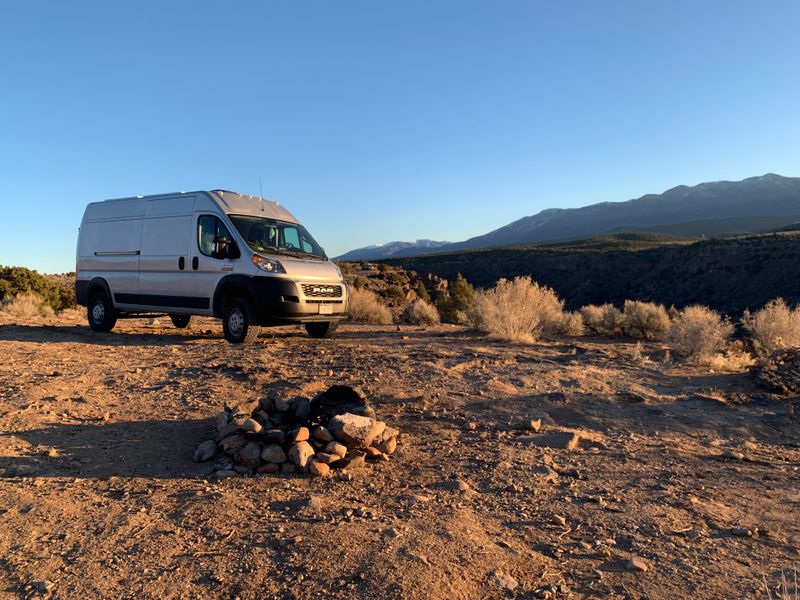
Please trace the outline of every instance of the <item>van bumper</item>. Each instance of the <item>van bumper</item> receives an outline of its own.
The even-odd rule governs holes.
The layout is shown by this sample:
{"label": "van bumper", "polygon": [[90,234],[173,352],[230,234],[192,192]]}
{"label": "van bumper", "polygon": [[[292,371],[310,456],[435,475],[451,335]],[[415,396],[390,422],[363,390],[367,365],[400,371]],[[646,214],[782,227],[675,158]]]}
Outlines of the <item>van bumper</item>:
{"label": "van bumper", "polygon": [[[287,279],[268,277],[249,277],[233,276],[226,284],[246,288],[253,301],[258,324],[262,326],[268,326],[303,323],[340,321],[347,317],[349,290],[344,282],[331,282],[332,285],[341,285],[343,292],[340,298],[318,300],[304,297],[299,283]],[[227,286],[223,287],[221,283],[214,300],[214,314],[220,317],[222,312],[221,300]],[[327,309],[331,310],[331,314],[320,314]]]}

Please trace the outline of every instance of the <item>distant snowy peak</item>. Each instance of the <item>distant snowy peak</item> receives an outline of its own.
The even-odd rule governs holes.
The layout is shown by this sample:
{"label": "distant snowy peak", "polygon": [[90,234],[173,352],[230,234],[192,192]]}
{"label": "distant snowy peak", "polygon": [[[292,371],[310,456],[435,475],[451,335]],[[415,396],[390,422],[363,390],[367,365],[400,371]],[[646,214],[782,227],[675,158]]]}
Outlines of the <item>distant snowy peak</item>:
{"label": "distant snowy peak", "polygon": [[401,257],[419,254],[421,250],[433,250],[450,244],[452,242],[444,241],[437,241],[426,239],[420,239],[407,242],[399,241],[395,241],[382,244],[377,244],[353,250],[346,253],[338,257],[337,260],[348,261],[371,260],[376,260],[394,257]]}

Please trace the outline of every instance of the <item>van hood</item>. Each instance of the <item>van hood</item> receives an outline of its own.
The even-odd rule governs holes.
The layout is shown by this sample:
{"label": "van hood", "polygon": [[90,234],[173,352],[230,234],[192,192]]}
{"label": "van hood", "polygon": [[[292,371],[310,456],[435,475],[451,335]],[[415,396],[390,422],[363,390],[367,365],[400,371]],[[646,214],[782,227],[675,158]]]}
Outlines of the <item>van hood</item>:
{"label": "van hood", "polygon": [[309,259],[300,259],[284,256],[275,256],[274,258],[280,261],[289,277],[308,280],[318,280],[322,281],[341,280],[341,276],[336,267],[329,259],[325,261]]}

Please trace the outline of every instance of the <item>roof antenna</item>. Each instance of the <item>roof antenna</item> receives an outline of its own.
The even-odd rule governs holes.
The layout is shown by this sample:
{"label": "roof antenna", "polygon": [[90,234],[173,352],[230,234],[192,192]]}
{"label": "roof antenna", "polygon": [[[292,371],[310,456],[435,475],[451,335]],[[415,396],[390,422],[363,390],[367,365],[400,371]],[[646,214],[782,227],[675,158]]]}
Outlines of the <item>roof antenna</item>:
{"label": "roof antenna", "polygon": [[259,177],[259,197],[261,201],[261,211],[264,212],[263,195],[262,183],[262,179],[263,178]]}

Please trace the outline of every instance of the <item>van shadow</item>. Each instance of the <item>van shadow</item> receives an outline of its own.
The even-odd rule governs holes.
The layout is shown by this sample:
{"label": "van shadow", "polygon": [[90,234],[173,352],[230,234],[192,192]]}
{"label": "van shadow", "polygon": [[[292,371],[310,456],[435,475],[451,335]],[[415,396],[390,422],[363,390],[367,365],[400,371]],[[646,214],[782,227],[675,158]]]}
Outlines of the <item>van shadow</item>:
{"label": "van shadow", "polygon": [[194,451],[199,444],[211,437],[213,426],[212,419],[188,420],[156,420],[85,424],[67,424],[16,432],[2,432],[0,436],[21,438],[30,444],[35,452],[24,456],[0,456],[0,477],[37,477],[107,479],[111,477],[141,477],[167,479],[207,477],[212,469],[213,461],[198,464],[193,461]]}
{"label": "van shadow", "polygon": [[76,325],[28,325],[6,324],[0,326],[0,341],[30,342],[56,344],[61,343],[75,343],[108,346],[142,346],[167,344],[178,345],[201,339],[222,339],[220,336],[189,330],[184,333],[170,333],[150,332],[138,333],[119,331],[114,331],[105,333],[92,331],[88,326]]}

